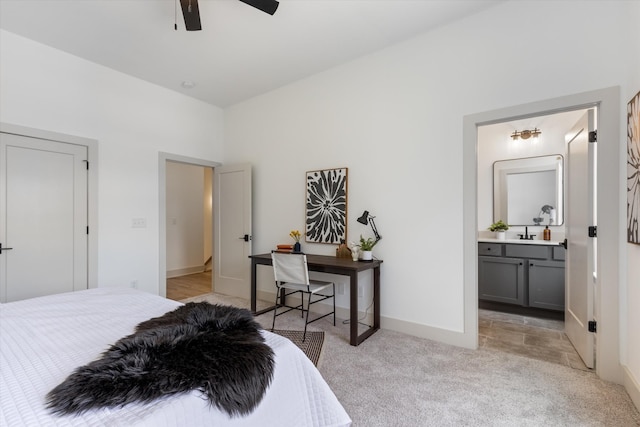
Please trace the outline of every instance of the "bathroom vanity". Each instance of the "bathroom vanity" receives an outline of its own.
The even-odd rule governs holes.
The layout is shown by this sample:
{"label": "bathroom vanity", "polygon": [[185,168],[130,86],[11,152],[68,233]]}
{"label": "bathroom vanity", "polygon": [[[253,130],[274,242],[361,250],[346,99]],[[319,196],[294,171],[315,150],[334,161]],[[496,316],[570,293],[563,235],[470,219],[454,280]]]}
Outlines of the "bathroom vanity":
{"label": "bathroom vanity", "polygon": [[532,307],[560,311],[564,311],[565,291],[565,248],[557,241],[531,240],[512,240],[478,239],[478,295],[480,300],[491,301],[516,305],[524,307]]}

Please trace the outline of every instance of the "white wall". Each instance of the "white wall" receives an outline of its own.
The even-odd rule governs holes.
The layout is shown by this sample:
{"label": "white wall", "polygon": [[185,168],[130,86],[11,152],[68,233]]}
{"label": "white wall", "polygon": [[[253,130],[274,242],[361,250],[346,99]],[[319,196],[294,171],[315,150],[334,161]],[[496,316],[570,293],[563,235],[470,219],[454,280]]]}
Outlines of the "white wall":
{"label": "white wall", "polygon": [[[626,243],[627,254],[626,261],[626,267],[627,279],[621,288],[620,299],[621,335],[623,344],[622,353],[622,361],[625,371],[625,385],[636,406],[640,409],[640,309],[640,249],[640,245],[634,245]],[[627,79],[628,83],[622,93],[622,99],[625,104],[632,99],[640,90],[640,55],[635,54],[628,57]],[[630,38],[636,41],[640,40],[640,17],[640,2],[631,2],[629,17],[635,24],[630,26],[631,33]],[[626,164],[626,148],[622,153],[621,163]],[[626,169],[622,168],[622,183],[626,182]],[[626,130],[626,114],[623,113],[621,119]],[[623,197],[627,197],[624,191],[626,186],[622,184]],[[639,52],[640,48],[636,47],[632,52]],[[626,138],[626,131],[621,134]],[[626,140],[622,146],[626,147]],[[626,108],[620,110],[625,112]]]}
{"label": "white wall", "polygon": [[[158,245],[159,235],[158,156],[159,151],[214,161],[222,159],[222,110],[215,107],[81,59],[5,31],[0,31],[0,122],[96,139],[99,145],[98,242],[99,286],[129,286],[133,280],[139,289],[158,294],[159,249]],[[131,228],[132,218],[146,218],[146,228]]]}
{"label": "white wall", "polygon": [[205,211],[204,192],[204,168],[197,166],[173,162],[167,162],[166,173],[166,243],[166,261],[167,277],[172,277],[204,270],[205,255],[205,242],[204,215]]}
{"label": "white wall", "polygon": [[[268,251],[293,227],[301,228],[304,212],[304,170],[349,166],[349,240],[366,230],[354,221],[364,208],[374,213],[383,240],[376,248],[377,256],[385,260],[382,269],[382,313],[384,326],[449,341],[464,329],[462,258],[462,120],[465,115],[618,85],[623,93],[636,92],[628,66],[638,75],[640,68],[628,58],[640,49],[640,39],[636,36],[637,5],[632,2],[517,1],[505,3],[483,13],[282,88],[225,110],[225,135],[226,161],[249,161],[254,164],[255,252]],[[625,337],[637,346],[637,327]],[[309,250],[330,253],[334,248],[319,246]],[[632,371],[637,380],[640,371]]]}

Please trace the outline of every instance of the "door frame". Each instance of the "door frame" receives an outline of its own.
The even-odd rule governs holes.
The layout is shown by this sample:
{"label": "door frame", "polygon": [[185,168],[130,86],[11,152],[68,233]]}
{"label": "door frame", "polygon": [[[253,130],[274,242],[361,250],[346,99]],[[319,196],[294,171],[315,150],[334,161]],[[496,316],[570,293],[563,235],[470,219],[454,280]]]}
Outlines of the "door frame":
{"label": "door frame", "polygon": [[620,101],[620,88],[616,86],[464,116],[463,121],[463,280],[464,302],[464,345],[471,348],[478,348],[478,297],[477,282],[478,278],[477,241],[477,127],[485,125],[577,109],[598,107],[597,126],[598,131],[597,158],[597,216],[600,226],[598,230],[597,278],[596,283],[600,291],[594,298],[595,311],[594,315],[598,321],[598,332],[596,352],[596,373],[600,378],[620,384],[623,380],[623,372],[620,364],[619,317],[619,279],[624,276],[620,256],[623,251],[624,222],[621,202],[624,188],[621,178]]}
{"label": "door frame", "polygon": [[55,132],[34,128],[0,122],[0,132],[10,134],[70,144],[86,146],[89,164],[87,188],[87,218],[89,229],[87,253],[87,280],[88,288],[98,288],[98,202],[98,170],[99,166],[98,157],[98,140]]}
{"label": "door frame", "polygon": [[[159,277],[158,295],[166,298],[166,200],[166,164],[168,161],[215,169],[217,167],[222,165],[222,163],[163,152],[159,152],[158,164],[159,182]],[[213,246],[213,234],[211,237]]]}

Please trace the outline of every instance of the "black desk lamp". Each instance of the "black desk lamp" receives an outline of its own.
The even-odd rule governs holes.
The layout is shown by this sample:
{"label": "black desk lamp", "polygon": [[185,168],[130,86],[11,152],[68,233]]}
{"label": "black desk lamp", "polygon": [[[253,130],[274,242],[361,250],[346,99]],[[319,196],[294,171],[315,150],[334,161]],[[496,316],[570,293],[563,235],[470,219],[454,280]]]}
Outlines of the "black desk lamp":
{"label": "black desk lamp", "polygon": [[369,214],[370,213],[366,210],[365,210],[361,217],[358,218],[357,221],[362,224],[366,225],[370,223],[372,229],[375,237],[376,243],[382,238],[379,234],[375,225],[374,219],[375,217]]}

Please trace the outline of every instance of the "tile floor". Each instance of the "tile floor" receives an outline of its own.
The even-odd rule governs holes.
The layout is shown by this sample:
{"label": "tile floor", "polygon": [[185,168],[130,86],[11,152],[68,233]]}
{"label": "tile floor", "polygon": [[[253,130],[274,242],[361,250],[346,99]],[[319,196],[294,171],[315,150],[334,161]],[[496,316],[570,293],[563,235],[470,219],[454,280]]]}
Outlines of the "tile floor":
{"label": "tile floor", "polygon": [[585,371],[589,370],[584,364],[571,344],[564,332],[564,322],[560,320],[544,319],[515,314],[479,309],[479,347],[494,349],[549,362],[560,364]]}

